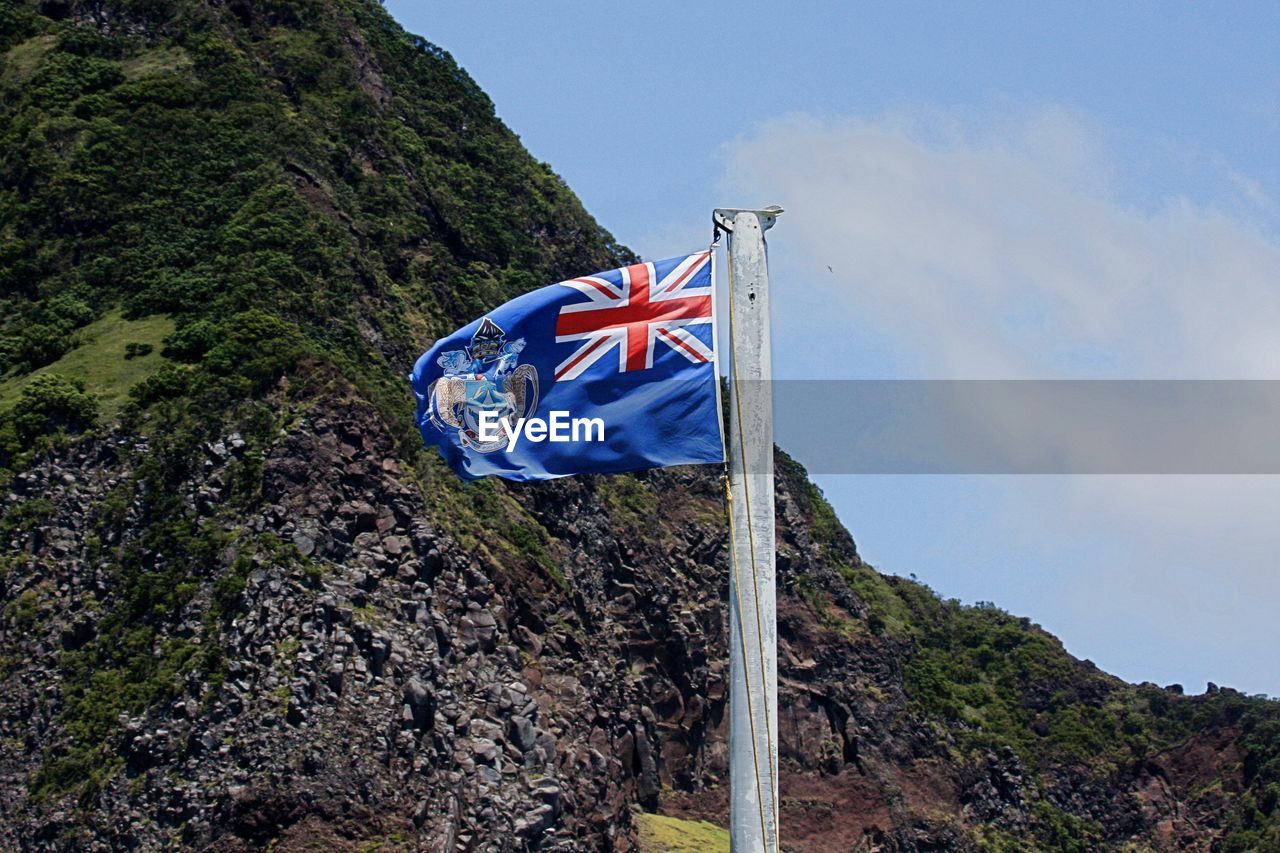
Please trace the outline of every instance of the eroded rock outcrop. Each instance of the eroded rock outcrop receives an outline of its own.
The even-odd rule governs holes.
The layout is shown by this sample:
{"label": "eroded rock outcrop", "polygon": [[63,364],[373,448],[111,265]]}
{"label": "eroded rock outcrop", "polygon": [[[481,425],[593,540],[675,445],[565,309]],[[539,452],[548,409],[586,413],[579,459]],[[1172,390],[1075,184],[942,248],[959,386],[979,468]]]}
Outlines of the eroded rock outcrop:
{"label": "eroded rock outcrop", "polygon": [[[191,516],[218,528],[212,566],[154,638],[157,654],[179,641],[206,655],[179,663],[163,700],[123,713],[95,757],[111,766],[100,782],[69,797],[48,769],[84,751],[75,729],[93,715],[79,704],[87,697],[129,704],[92,687],[65,657],[102,643],[99,615],[120,606],[119,555],[147,545],[147,494],[127,487],[130,469],[149,447],[118,432],[50,455],[11,483],[3,509],[13,519],[38,502],[42,512],[7,530],[4,593],[9,604],[0,641],[6,651],[5,689],[0,697],[0,805],[5,845],[36,848],[192,845],[226,850],[383,840],[429,849],[629,849],[632,806],[722,820],[726,779],[725,533],[717,472],[689,467],[624,478],[585,477],[536,486],[423,487],[367,403],[336,393],[301,405],[276,397],[287,425],[257,451],[236,434],[205,444],[195,477],[180,486]],[[858,560],[849,540],[816,544],[811,534],[812,495],[786,464],[779,486],[782,578],[780,731],[786,833],[800,849],[846,849],[851,842],[894,849],[963,849],[973,845],[972,827],[1024,836],[1042,796],[1065,813],[1085,816],[1110,837],[1160,838],[1171,847],[1217,830],[1203,799],[1189,803],[1188,772],[1205,772],[1173,751],[1135,766],[1127,778],[1099,777],[1081,768],[1030,772],[1009,746],[968,759],[956,752],[950,731],[913,711],[902,674],[913,644],[866,630],[869,605],[839,580],[838,569]],[[1212,753],[1226,765],[1233,738],[1224,730]],[[255,473],[251,499],[234,495],[247,470]]]}

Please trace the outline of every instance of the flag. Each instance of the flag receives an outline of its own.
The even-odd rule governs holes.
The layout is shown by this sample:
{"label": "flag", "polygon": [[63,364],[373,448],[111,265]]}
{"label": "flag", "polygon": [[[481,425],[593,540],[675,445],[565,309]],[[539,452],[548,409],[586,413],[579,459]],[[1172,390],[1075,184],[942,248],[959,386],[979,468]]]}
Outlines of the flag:
{"label": "flag", "polygon": [[418,401],[417,423],[426,446],[436,446],[446,463],[465,480],[494,475],[514,480],[538,480],[583,473],[609,473],[724,460],[715,349],[714,283],[710,250],[665,260],[636,264],[543,287],[512,300],[438,341],[418,360],[410,377]]}

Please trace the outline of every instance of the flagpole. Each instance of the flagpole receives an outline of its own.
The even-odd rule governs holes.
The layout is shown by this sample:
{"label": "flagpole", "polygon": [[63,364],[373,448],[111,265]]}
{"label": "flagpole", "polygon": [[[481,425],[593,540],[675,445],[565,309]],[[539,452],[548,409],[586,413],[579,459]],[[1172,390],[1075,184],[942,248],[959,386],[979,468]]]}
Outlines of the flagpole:
{"label": "flagpole", "polygon": [[774,488],[769,291],[764,234],[783,211],[776,206],[766,209],[717,209],[712,215],[717,228],[729,233],[729,284],[731,357],[728,438],[728,499],[730,524],[729,631],[730,660],[729,743],[730,775],[730,835],[732,853],[775,853],[778,849],[778,790]]}

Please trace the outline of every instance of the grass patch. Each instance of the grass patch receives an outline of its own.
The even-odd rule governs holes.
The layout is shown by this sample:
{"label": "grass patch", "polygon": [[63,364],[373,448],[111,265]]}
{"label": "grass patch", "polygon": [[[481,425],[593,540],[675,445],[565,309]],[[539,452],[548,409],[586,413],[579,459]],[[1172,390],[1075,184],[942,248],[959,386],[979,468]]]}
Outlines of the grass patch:
{"label": "grass patch", "polygon": [[531,527],[519,524],[514,524],[502,531],[506,538],[517,550],[539,563],[564,593],[572,592],[567,578],[551,557],[547,554],[541,536]]}
{"label": "grass patch", "polygon": [[126,79],[130,80],[182,71],[194,65],[191,56],[181,47],[168,47],[147,50],[122,62],[121,67]]}
{"label": "grass patch", "polygon": [[25,633],[30,631],[35,625],[38,617],[39,595],[35,589],[27,589],[12,601],[8,603],[0,613],[4,621],[10,623],[18,632]]}
{"label": "grass patch", "polygon": [[856,565],[838,565],[838,573],[847,585],[868,607],[868,626],[873,634],[886,633],[893,636],[904,636],[910,632],[915,621],[909,607],[892,585],[869,564],[863,563]]}
{"label": "grass patch", "polygon": [[[112,420],[128,400],[128,390],[154,373],[166,362],[160,353],[163,338],[174,330],[174,322],[166,317],[155,316],[136,320],[125,320],[117,309],[77,332],[79,344],[56,361],[23,376],[9,378],[0,383],[0,410],[8,408],[16,402],[22,390],[34,377],[49,373],[55,373],[82,379],[88,391],[97,397],[102,420]],[[126,359],[127,349],[136,354]]]}
{"label": "grass patch", "polygon": [[24,83],[34,77],[45,57],[57,44],[57,35],[41,35],[27,40],[11,48],[3,57],[3,69],[0,73],[0,84],[6,88],[11,88]]}
{"label": "grass patch", "polygon": [[692,821],[656,814],[636,813],[634,817],[638,832],[638,849],[644,853],[680,853],[684,851],[702,853],[709,851],[728,851],[730,836],[728,831],[705,821]]}
{"label": "grass patch", "polygon": [[351,608],[354,620],[364,627],[376,629],[382,626],[385,621],[375,605],[370,603]]}
{"label": "grass patch", "polygon": [[600,479],[598,486],[598,491],[601,499],[609,510],[611,520],[621,520],[634,527],[645,527],[650,526],[657,510],[657,498],[653,491],[633,475],[623,474]]}
{"label": "grass patch", "polygon": [[841,633],[848,637],[855,637],[862,633],[860,624],[844,615],[838,608],[833,605],[830,598],[809,574],[800,574],[797,578],[795,588],[797,593],[824,626]]}

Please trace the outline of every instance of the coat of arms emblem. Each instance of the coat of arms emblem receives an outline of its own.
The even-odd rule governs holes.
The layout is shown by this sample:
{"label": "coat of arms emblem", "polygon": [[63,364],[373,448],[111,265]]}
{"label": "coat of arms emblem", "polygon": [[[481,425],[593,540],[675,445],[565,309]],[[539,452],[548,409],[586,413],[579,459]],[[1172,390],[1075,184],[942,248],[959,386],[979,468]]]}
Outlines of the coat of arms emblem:
{"label": "coat of arms emblem", "polygon": [[429,391],[429,416],[441,428],[446,426],[457,429],[463,446],[484,453],[505,449],[508,443],[506,431],[501,431],[498,440],[483,442],[479,436],[479,417],[482,412],[495,412],[511,432],[537,408],[539,391],[537,370],[531,365],[518,363],[518,355],[525,347],[524,338],[508,341],[503,330],[486,316],[467,347],[444,352],[436,359],[444,375],[432,384]]}

